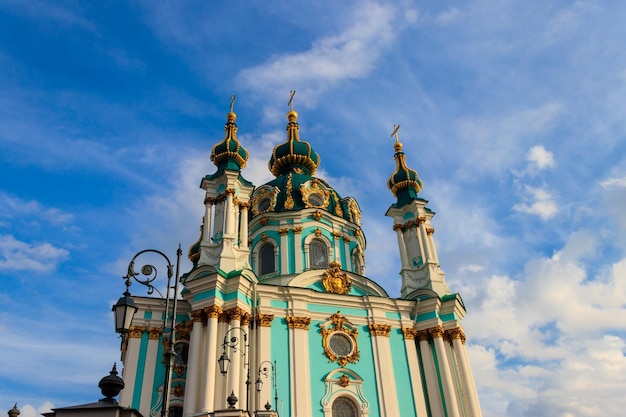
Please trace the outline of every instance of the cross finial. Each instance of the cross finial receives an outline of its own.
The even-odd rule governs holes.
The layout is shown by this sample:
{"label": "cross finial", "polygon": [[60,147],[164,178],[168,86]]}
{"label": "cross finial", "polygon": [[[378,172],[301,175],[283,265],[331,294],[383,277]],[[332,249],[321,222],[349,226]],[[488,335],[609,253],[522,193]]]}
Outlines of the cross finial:
{"label": "cross finial", "polygon": [[232,94],[230,106],[230,112],[233,112],[234,106],[235,96],[236,98],[235,94]]}
{"label": "cross finial", "polygon": [[290,90],[290,98],[288,104],[288,105],[290,108],[290,110],[293,110],[293,101],[296,91],[294,90]]}
{"label": "cross finial", "polygon": [[398,131],[400,127],[400,125],[398,125],[394,124],[394,128],[392,134],[389,136],[394,137],[395,135],[395,142],[397,143],[399,142],[398,137]]}

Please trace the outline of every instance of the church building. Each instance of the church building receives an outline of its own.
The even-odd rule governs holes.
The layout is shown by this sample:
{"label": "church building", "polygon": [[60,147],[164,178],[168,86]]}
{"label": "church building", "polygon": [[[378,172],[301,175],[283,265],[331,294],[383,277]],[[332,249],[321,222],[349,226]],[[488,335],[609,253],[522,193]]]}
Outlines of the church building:
{"label": "church building", "polygon": [[286,140],[274,147],[267,166],[275,178],[264,184],[255,184],[244,177],[248,153],[237,137],[236,115],[231,104],[223,139],[212,147],[211,160],[217,169],[201,179],[200,186],[205,192],[200,239],[189,248],[188,255],[194,266],[180,276],[181,289],[175,319],[173,364],[170,378],[165,378],[169,328],[165,305],[160,297],[133,296],[137,311],[121,345],[125,387],[120,396],[120,406],[138,409],[144,417],[161,414],[165,381],[169,381],[169,416],[208,416],[355,417],[482,417],[481,410],[466,350],[462,320],[466,311],[461,296],[449,290],[438,259],[432,222],[434,214],[419,195],[422,185],[416,171],[408,167],[396,127],[393,156],[397,165],[386,183],[390,190],[389,233],[396,234],[401,263],[398,267],[401,278],[400,298],[392,298],[379,284],[365,276],[366,237],[362,231],[360,206],[354,198],[340,195],[326,180],[315,176],[321,158],[309,142],[300,139],[298,116],[292,105],[287,115]]}

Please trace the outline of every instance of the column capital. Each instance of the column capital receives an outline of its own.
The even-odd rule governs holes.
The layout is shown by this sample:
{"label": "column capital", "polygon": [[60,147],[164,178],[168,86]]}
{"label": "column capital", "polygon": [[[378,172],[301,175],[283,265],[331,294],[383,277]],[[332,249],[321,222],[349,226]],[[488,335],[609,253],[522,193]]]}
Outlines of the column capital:
{"label": "column capital", "polygon": [[428,235],[433,235],[435,233],[435,229],[433,228],[426,228],[426,231]]}
{"label": "column capital", "polygon": [[202,322],[203,316],[203,309],[196,309],[198,310],[194,310],[189,313],[190,317],[190,323]]}
{"label": "column capital", "polygon": [[301,226],[294,226],[293,229],[294,233],[301,233],[303,229],[303,227]]}
{"label": "column capital", "polygon": [[420,330],[416,331],[416,335],[418,339],[419,342],[425,341],[429,341],[431,338],[430,334],[428,330],[424,329],[425,330]]}
{"label": "column capital", "polygon": [[145,329],[144,326],[130,326],[129,333],[129,337],[132,338],[141,338],[143,333]]}
{"label": "column capital", "polygon": [[426,222],[426,217],[422,216],[420,218],[419,216],[417,220],[418,224],[422,224]]}
{"label": "column capital", "polygon": [[239,202],[239,206],[241,210],[246,210],[251,206],[250,203],[251,202]]}
{"label": "column capital", "polygon": [[192,323],[188,323],[184,321],[175,325],[176,336],[177,340],[189,340],[191,330],[192,326]]}
{"label": "column capital", "polygon": [[438,338],[442,338],[444,337],[445,331],[442,326],[435,326],[430,328],[429,327],[428,331],[433,339]]}
{"label": "column capital", "polygon": [[241,317],[241,324],[242,326],[246,326],[250,323],[251,319],[252,318],[250,314],[246,312],[244,312]]}
{"label": "column capital", "polygon": [[209,318],[219,318],[219,317],[223,312],[222,308],[216,305],[212,305],[204,308],[204,311],[208,319]]}
{"label": "column capital", "polygon": [[391,325],[387,324],[376,324],[372,323],[368,325],[371,334],[377,336],[382,336],[389,337],[391,329]]}
{"label": "column capital", "polygon": [[415,339],[415,338],[417,334],[417,330],[407,327],[402,327],[401,329],[403,333],[405,339],[411,339],[411,340]]}
{"label": "column capital", "polygon": [[311,321],[310,317],[287,316],[286,319],[289,328],[308,330]]}
{"label": "column capital", "polygon": [[290,229],[286,228],[280,228],[278,231],[280,236],[284,236],[288,234],[288,230]]}
{"label": "column capital", "polygon": [[225,195],[230,195],[234,196],[236,194],[236,190],[233,188],[228,187],[228,188],[225,189],[224,192]]}
{"label": "column capital", "polygon": [[148,327],[147,332],[148,330],[148,336],[150,340],[158,340],[161,334],[163,329],[160,327]]}
{"label": "column capital", "polygon": [[268,314],[258,313],[257,316],[257,324],[261,327],[271,327],[272,320],[274,319],[274,314]]}
{"label": "column capital", "polygon": [[463,330],[459,327],[453,329],[445,331],[447,335],[450,339],[451,342],[453,339],[457,339],[461,340],[461,341],[464,345],[466,341],[466,337]]}
{"label": "column capital", "polygon": [[226,311],[223,313],[229,316],[229,321],[236,320],[241,321],[243,316],[247,313],[241,308],[237,306]]}

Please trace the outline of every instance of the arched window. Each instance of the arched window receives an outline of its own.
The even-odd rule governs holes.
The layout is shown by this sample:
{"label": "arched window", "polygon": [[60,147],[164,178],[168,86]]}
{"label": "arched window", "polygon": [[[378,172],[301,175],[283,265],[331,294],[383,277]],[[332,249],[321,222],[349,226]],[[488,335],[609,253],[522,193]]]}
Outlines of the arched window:
{"label": "arched window", "polygon": [[265,243],[261,248],[259,254],[259,275],[262,275],[276,271],[275,270],[275,266],[274,245],[270,243]]}
{"label": "arched window", "polygon": [[322,269],[328,267],[328,257],[326,245],[320,240],[316,239],[311,241],[309,245],[309,267],[312,269]]}
{"label": "arched window", "polygon": [[338,397],[332,404],[332,417],[358,417],[358,411],[356,406],[354,402],[348,398],[344,397]]}

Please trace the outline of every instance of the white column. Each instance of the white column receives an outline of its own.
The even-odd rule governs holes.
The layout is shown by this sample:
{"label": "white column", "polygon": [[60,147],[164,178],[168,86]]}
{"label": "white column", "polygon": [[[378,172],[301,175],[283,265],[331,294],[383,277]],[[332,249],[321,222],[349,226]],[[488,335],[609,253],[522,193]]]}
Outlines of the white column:
{"label": "white column", "polygon": [[403,328],[404,337],[410,376],[413,389],[414,402],[416,409],[417,417],[423,417],[427,416],[426,400],[422,388],[422,381],[418,359],[415,339],[416,331],[412,329]]}
{"label": "white column", "polygon": [[234,189],[226,189],[225,216],[225,232],[224,234],[229,236],[234,237],[235,224],[234,217],[233,196],[235,192]]}
{"label": "white column", "polygon": [[459,417],[460,415],[454,381],[452,377],[451,371],[443,339],[444,329],[440,326],[436,326],[436,327],[429,329],[429,331],[433,339],[439,367],[439,372],[442,384],[442,388],[444,395],[448,417]]}
{"label": "white column", "polygon": [[[154,385],[154,379],[156,370],[156,366],[161,366],[161,360],[157,356],[159,348],[162,329],[151,327],[148,330],[148,344],[146,352],[145,364],[143,378],[143,382],[140,399],[140,406],[139,411],[145,415],[149,415],[151,406],[152,396]],[[157,386],[162,383],[161,381],[157,382]]]}
{"label": "white column", "polygon": [[466,400],[470,413],[470,417],[482,417],[482,413],[479,402],[474,380],[469,362],[465,345],[465,336],[463,332],[459,327],[450,332],[455,356],[457,362],[462,383],[464,386],[466,394]]}
{"label": "white column", "polygon": [[376,371],[378,395],[383,416],[399,416],[398,400],[393,369],[393,361],[391,355],[389,340],[389,334],[391,327],[387,325],[370,324],[370,332],[372,336],[372,345]]}
{"label": "white column", "polygon": [[[228,407],[226,399],[231,393],[228,386],[228,376],[216,371],[215,378],[213,382],[215,390],[215,398],[214,409],[224,409]],[[218,318],[217,337],[217,353],[215,357],[216,362],[222,353],[222,344],[225,336],[229,328],[229,316],[225,313],[221,313]]]}
{"label": "white column", "polygon": [[[329,260],[329,264],[331,260],[335,260],[337,262],[341,263],[341,256],[339,242],[340,234],[337,232],[333,232],[333,259]],[[346,267],[344,266],[342,265],[342,267]]]}
{"label": "white column", "polygon": [[406,247],[403,236],[402,230],[403,226],[399,224],[394,224],[393,228],[396,232],[398,245],[401,259],[402,269],[408,268],[409,266]]}
{"label": "white column", "polygon": [[290,256],[289,255],[290,249],[288,246],[288,230],[285,226],[285,228],[279,228],[280,242],[280,248],[276,248],[276,253],[282,253],[282,256],[279,256],[278,260],[280,261],[280,268],[281,274],[285,275],[290,273],[289,268],[289,260]]}
{"label": "white column", "polygon": [[211,233],[211,227],[212,217],[211,219],[212,211],[212,207],[213,203],[208,194],[205,198],[205,210],[203,227],[202,242],[206,243],[210,243]]}
{"label": "white column", "polygon": [[204,309],[207,315],[207,322],[205,338],[205,344],[204,359],[203,363],[204,367],[201,376],[201,385],[203,395],[200,396],[200,400],[199,411],[203,413],[211,412],[215,409],[214,405],[215,397],[218,392],[215,382],[216,378],[216,369],[218,357],[218,352],[217,348],[218,344],[217,332],[218,328],[218,318],[222,311],[218,306],[211,306]]}
{"label": "white column", "polygon": [[419,230],[418,231],[419,227],[420,226],[416,225],[414,231],[415,234],[418,242],[419,250],[420,255],[423,263],[424,263],[425,265],[426,261],[425,242],[423,240],[421,234]]}
{"label": "white column", "polygon": [[439,263],[438,257],[435,244],[434,241],[433,235],[435,231],[435,229],[433,228],[429,228],[425,230],[427,230],[427,234],[432,252],[433,257],[435,262]]}
{"label": "white column", "polygon": [[[271,356],[271,323],[274,316],[273,314],[265,314],[259,313],[257,317],[258,322],[257,331],[257,358],[255,372],[253,373],[254,377],[252,383],[256,382],[258,366],[265,361],[270,361],[273,365],[273,359]],[[268,400],[274,410],[273,387],[273,382],[271,379],[272,372],[270,366],[267,366],[269,371],[268,379],[261,375],[261,379],[263,383],[261,392],[256,395],[255,410],[262,410]]]}
{"label": "white column", "polygon": [[240,203],[240,217],[239,242],[239,247],[243,249],[247,249],[248,247],[249,232],[248,229],[248,209],[249,203]]}
{"label": "white column", "polygon": [[419,228],[420,228],[421,235],[425,254],[424,263],[428,262],[432,260],[431,249],[429,244],[429,240],[427,234],[424,222],[420,220]]}
{"label": "white column", "polygon": [[187,366],[186,370],[187,374],[186,378],[183,411],[183,416],[190,416],[196,413],[198,409],[198,392],[201,385],[200,383],[199,372],[201,368],[202,323],[201,310],[195,310],[190,313],[192,326],[192,330],[190,335],[190,339]]}
{"label": "white column", "polygon": [[[240,381],[242,358],[242,349],[244,349],[243,333],[238,329],[228,332],[227,341],[230,344],[231,339],[235,338],[239,341],[237,343],[236,351],[229,346],[226,347],[228,355],[231,361],[228,373],[228,395],[232,392],[239,398],[238,408],[242,406],[242,394],[240,391]],[[226,312],[230,315],[230,329],[240,328],[241,312],[237,307]]]}
{"label": "white column", "polygon": [[342,238],[344,245],[343,244],[346,262],[346,265],[343,266],[344,269],[350,271],[355,272],[354,263],[353,265],[352,255],[350,251],[350,245],[349,247],[350,239],[347,235]]}
{"label": "white column", "polygon": [[430,336],[427,330],[422,330],[417,333],[419,340],[420,352],[425,375],[429,401],[432,417],[443,417],[443,411],[441,399],[434,362],[429,341]]}
{"label": "white column", "polygon": [[294,226],[293,230],[294,232],[294,247],[295,269],[294,273],[299,273],[303,271],[302,258],[303,249],[302,248],[302,233],[301,235],[302,227],[300,226]]}
{"label": "white column", "polygon": [[289,332],[290,366],[291,402],[291,416],[305,416],[310,415],[312,409],[310,379],[309,358],[308,356],[309,352],[308,329],[310,322],[310,318],[302,317],[292,317],[288,320]]}
{"label": "white column", "polygon": [[142,332],[143,332],[143,326],[131,326],[130,331],[126,336],[126,351],[124,356],[122,377],[125,383],[125,388],[121,391],[119,399],[119,405],[126,407],[132,407],[132,399],[134,395],[134,389],[137,373]]}

